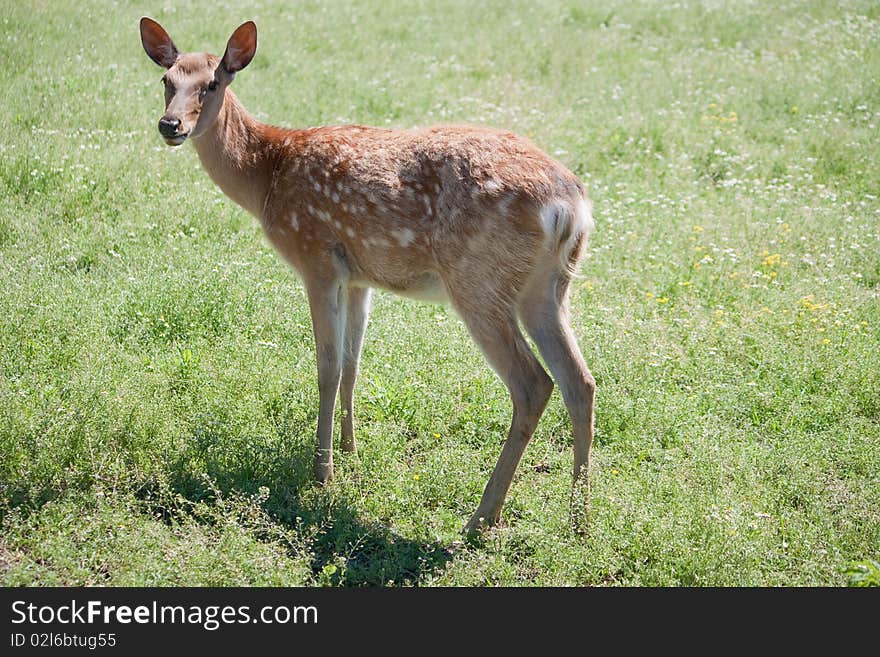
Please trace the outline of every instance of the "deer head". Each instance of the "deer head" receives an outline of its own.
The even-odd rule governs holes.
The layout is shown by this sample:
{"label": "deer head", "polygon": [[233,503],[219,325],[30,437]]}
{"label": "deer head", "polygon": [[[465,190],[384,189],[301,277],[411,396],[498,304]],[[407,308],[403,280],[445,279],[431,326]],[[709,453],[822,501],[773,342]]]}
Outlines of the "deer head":
{"label": "deer head", "polygon": [[236,29],[228,41],[226,49],[222,59],[207,53],[180,53],[168,34],[160,24],[146,16],[140,20],[140,33],[143,46],[148,56],[159,65],[167,69],[162,79],[165,89],[165,111],[158,124],[158,130],[168,145],[179,146],[189,137],[197,138],[215,121],[223,105],[226,90],[237,72],[245,68],[253,58],[256,50],[257,36],[255,23],[247,21]]}

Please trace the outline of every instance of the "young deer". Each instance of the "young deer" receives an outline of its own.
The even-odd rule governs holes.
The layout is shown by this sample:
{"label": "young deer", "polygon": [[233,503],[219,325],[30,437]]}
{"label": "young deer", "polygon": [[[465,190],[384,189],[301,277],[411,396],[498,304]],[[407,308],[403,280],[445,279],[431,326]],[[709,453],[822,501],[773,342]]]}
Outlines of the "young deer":
{"label": "young deer", "polygon": [[221,58],[205,53],[181,54],[160,24],[144,16],[140,23],[141,40],[149,58],[165,68],[165,112],[157,126],[165,142],[176,147],[190,138],[206,171],[226,195],[258,218],[270,242],[299,273],[306,288],[316,343],[319,399],[315,477],[324,483],[332,476],[333,415],[338,392],[342,407],[341,450],[355,451],[352,397],[373,286],[423,300],[451,303],[509,392],[513,403],[513,423],[477,510],[464,529],[470,532],[496,523],[516,469],[554,387],[520,330],[518,319],[532,338],[561,389],[574,429],[574,481],[587,485],[593,426],[594,381],[577,346],[568,317],[568,288],[592,227],[591,205],[578,178],[530,142],[514,134],[467,126],[442,126],[410,130],[392,130],[353,125],[293,130],[264,125],[251,117],[228,86],[254,57],[257,43],[256,25],[248,21],[234,31]]}

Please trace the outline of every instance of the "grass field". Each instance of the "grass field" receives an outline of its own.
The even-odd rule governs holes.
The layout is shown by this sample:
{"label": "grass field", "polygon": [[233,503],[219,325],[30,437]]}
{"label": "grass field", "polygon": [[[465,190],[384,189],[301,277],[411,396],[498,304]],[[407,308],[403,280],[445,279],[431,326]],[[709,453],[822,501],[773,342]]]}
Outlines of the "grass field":
{"label": "grass field", "polygon": [[[880,234],[880,5],[876,2],[664,2],[265,1],[246,11],[236,2],[0,1],[0,482],[0,583],[7,585],[839,585],[880,582]],[[527,134],[589,184],[598,226],[571,297],[575,330],[598,383],[591,508],[587,535],[572,532],[569,521],[571,438],[565,407],[556,391],[510,490],[503,525],[474,543],[457,544],[500,450],[511,414],[506,393],[450,309],[377,294],[356,394],[360,456],[338,459],[335,482],[323,489],[310,480],[318,401],[309,313],[302,286],[262,238],[258,224],[214,188],[189,145],[170,150],[155,130],[162,111],[161,73],[140,48],[138,18],[158,18],[182,49],[221,52],[234,26],[253,18],[261,31],[257,58],[233,83],[238,96],[259,119],[291,127],[350,122],[401,127],[443,122],[485,123]]]}

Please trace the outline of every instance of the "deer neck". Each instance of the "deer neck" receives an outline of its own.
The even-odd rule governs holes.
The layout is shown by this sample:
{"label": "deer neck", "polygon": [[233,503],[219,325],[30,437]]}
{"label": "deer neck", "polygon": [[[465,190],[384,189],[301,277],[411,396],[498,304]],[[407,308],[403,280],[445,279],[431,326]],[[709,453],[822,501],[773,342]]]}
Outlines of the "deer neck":
{"label": "deer neck", "polygon": [[227,89],[223,104],[215,121],[200,136],[191,139],[203,166],[211,178],[227,196],[258,218],[262,218],[263,211],[272,183],[272,179],[277,158],[274,146],[267,137],[264,126],[250,115],[231,90]]}

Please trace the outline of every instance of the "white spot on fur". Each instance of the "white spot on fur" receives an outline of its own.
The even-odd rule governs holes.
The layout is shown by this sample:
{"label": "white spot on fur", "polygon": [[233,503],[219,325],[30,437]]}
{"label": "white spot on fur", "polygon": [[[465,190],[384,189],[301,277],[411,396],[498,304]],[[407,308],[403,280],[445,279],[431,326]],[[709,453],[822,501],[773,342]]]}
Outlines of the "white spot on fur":
{"label": "white spot on fur", "polygon": [[340,198],[338,193],[334,192],[331,194],[331,198],[333,202],[334,203],[339,203]]}
{"label": "white spot on fur", "polygon": [[390,231],[400,245],[407,248],[415,239],[415,234],[410,228],[405,228],[401,229],[397,229]]}
{"label": "white spot on fur", "polygon": [[291,212],[290,222],[291,226],[295,232],[299,230],[299,225],[298,218],[295,212]]}
{"label": "white spot on fur", "polygon": [[307,213],[313,216],[316,216],[315,208],[310,204],[307,205]]}
{"label": "white spot on fur", "polygon": [[342,225],[341,221],[337,220],[334,221],[334,225],[338,231],[342,229]]}
{"label": "white spot on fur", "polygon": [[313,184],[313,189],[314,187],[315,192],[320,193],[321,191],[321,186],[319,182],[315,181]]}
{"label": "white spot on fur", "polygon": [[496,206],[499,213],[503,215],[507,213],[510,207],[516,198],[515,194],[510,193],[503,196],[498,202]]}
{"label": "white spot on fur", "polygon": [[490,193],[494,193],[501,189],[501,184],[493,178],[489,178],[484,185],[486,191]]}
{"label": "white spot on fur", "polygon": [[355,236],[355,232],[353,228],[349,226],[349,227],[346,228],[346,233],[350,238],[354,238]]}

